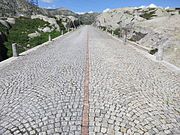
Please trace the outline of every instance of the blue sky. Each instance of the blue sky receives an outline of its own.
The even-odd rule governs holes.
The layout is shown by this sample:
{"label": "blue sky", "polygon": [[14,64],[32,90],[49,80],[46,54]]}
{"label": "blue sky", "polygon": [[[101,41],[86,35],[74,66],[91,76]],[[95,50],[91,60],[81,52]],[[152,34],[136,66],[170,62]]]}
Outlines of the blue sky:
{"label": "blue sky", "polygon": [[154,4],[158,6],[165,7],[180,7],[180,0],[39,0],[39,6],[42,7],[51,8],[55,8],[64,7],[71,10],[75,12],[87,12],[91,11],[96,12],[101,12],[106,9],[109,8],[111,9],[123,7],[138,7],[144,5],[142,6],[147,6],[151,4]]}

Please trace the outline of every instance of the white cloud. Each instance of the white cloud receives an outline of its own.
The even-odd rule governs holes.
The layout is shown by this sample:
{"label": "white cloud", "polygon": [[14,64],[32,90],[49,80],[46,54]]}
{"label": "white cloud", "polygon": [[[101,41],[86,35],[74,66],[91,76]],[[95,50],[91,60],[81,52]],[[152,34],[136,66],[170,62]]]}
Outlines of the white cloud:
{"label": "white cloud", "polygon": [[94,11],[90,11],[88,12],[75,12],[75,13],[80,15],[83,14],[90,13],[88,14],[94,13]]}
{"label": "white cloud", "polygon": [[89,11],[88,13],[95,13],[93,11]]}
{"label": "white cloud", "polygon": [[138,8],[145,8],[147,7],[143,5]]}
{"label": "white cloud", "polygon": [[103,10],[103,13],[110,11],[110,8],[105,8],[107,9]]}
{"label": "white cloud", "polygon": [[57,7],[54,5],[50,6],[44,8],[51,9],[55,9]]}
{"label": "white cloud", "polygon": [[82,15],[80,14],[85,14],[85,12],[74,12],[77,14]]}
{"label": "white cloud", "polygon": [[150,4],[150,5],[146,7],[152,8],[156,8],[159,7],[154,4]]}
{"label": "white cloud", "polygon": [[156,4],[151,4],[147,6],[145,6],[143,5],[138,8],[158,8],[159,6],[154,5]]}
{"label": "white cloud", "polygon": [[50,3],[54,2],[54,0],[41,0],[46,3]]}

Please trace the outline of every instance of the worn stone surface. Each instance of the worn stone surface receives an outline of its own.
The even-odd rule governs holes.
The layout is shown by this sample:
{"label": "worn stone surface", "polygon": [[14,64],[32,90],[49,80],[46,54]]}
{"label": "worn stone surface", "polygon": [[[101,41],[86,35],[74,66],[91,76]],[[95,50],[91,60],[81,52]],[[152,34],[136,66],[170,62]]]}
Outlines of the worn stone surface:
{"label": "worn stone surface", "polygon": [[117,31],[119,27],[121,30],[121,36],[125,35],[122,29],[124,29],[128,30],[127,34],[127,38],[130,40],[135,42],[143,46],[151,48],[158,48],[158,46],[163,46],[163,47],[165,51],[164,60],[165,60],[177,66],[178,67],[180,67],[180,45],[179,47],[180,41],[180,15],[178,10],[172,9],[166,9],[158,7],[150,8],[141,8],[127,7],[129,8],[124,8],[114,9],[107,12],[100,14],[96,19],[94,25],[108,28],[110,30],[115,30]]}
{"label": "worn stone surface", "polygon": [[90,100],[90,121],[95,123],[92,126],[91,132],[98,134],[118,135],[125,134],[131,135],[148,134],[152,135],[155,134],[174,134],[176,135],[180,133],[180,127],[179,120],[180,116],[179,112],[180,96],[180,75],[177,75],[167,69],[160,64],[152,61],[143,56],[128,46],[111,38],[104,33],[99,32],[96,30],[91,29],[89,38],[90,42],[91,66]]}
{"label": "worn stone surface", "polygon": [[85,57],[86,48],[84,44],[86,43],[86,39],[84,39],[84,35],[86,35],[86,30],[82,29],[81,32],[77,31],[58,40],[52,42],[48,45],[41,48],[25,56],[21,56],[10,64],[1,68],[0,71],[1,72],[0,77],[0,135],[21,134],[47,134],[51,135],[56,133],[59,134],[81,134],[82,105],[83,85]]}
{"label": "worn stone surface", "polygon": [[84,84],[84,75],[86,60],[87,35],[89,35],[89,75],[90,82],[89,85],[89,135],[138,135],[143,134],[150,135],[157,134],[161,135],[170,134],[178,135],[180,132],[180,126],[179,122],[180,116],[179,111],[180,97],[179,93],[180,81],[180,75],[172,72],[160,64],[150,60],[129,46],[115,40],[106,34],[99,31],[91,27],[84,27],[53,42],[48,45],[38,49],[36,51],[20,57],[9,64],[0,68],[0,134],[4,135],[35,134],[46,135],[67,134],[80,135],[81,131],[83,106]]}

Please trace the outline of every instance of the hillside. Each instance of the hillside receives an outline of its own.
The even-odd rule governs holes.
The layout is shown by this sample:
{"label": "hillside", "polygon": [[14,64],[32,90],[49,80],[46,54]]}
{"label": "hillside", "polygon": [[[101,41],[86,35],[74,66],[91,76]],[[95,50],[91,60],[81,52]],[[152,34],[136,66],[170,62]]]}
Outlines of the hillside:
{"label": "hillside", "polygon": [[5,17],[20,16],[29,16],[33,14],[38,14],[49,15],[49,12],[45,9],[40,8],[30,4],[30,3],[27,2],[27,0],[1,0],[0,7],[0,17]]}
{"label": "hillside", "polygon": [[84,14],[78,15],[79,20],[80,19],[83,24],[90,25],[94,23],[96,19],[96,17],[100,14],[98,13],[86,13]]}
{"label": "hillside", "polygon": [[69,16],[73,16],[77,17],[78,15],[75,13],[67,9],[61,8],[57,8],[59,9],[46,9],[49,11],[50,15],[54,16],[57,15],[62,15]]}
{"label": "hillside", "polygon": [[77,14],[70,10],[65,8],[49,9],[40,8],[36,6],[32,5],[25,0],[1,0],[2,2],[0,4],[0,17],[4,17],[21,16],[28,16],[35,15],[39,14],[52,17],[57,15],[72,16],[76,18],[80,19],[80,21],[84,24],[92,24],[95,20],[96,16],[100,14],[96,13],[86,13],[81,15]]}
{"label": "hillside", "polygon": [[129,31],[125,34],[127,34],[127,39],[128,39],[137,43],[144,46],[155,49],[162,45],[165,51],[164,58],[168,61],[178,66],[180,66],[180,45],[179,47],[180,41],[180,15],[179,11],[174,9],[152,8],[119,8],[121,9],[116,9],[103,13],[97,17],[96,21],[95,21],[94,25],[111,30],[115,31],[115,34],[117,34],[121,37],[124,37],[124,30]]}

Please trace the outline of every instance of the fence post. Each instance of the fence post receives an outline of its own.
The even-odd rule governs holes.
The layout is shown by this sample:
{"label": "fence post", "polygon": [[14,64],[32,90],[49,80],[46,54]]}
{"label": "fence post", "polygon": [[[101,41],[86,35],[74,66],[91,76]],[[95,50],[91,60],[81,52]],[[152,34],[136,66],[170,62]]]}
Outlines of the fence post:
{"label": "fence post", "polygon": [[158,46],[158,51],[156,56],[156,60],[161,61],[163,60],[163,46],[161,45]]}
{"label": "fence post", "polygon": [[51,35],[49,33],[49,41],[52,41]]}
{"label": "fence post", "polygon": [[13,57],[18,57],[19,56],[17,48],[17,44],[15,43],[12,44]]}
{"label": "fence post", "polygon": [[114,31],[112,29],[112,36],[114,36]]}
{"label": "fence post", "polygon": [[126,37],[124,35],[124,45],[126,45]]}

